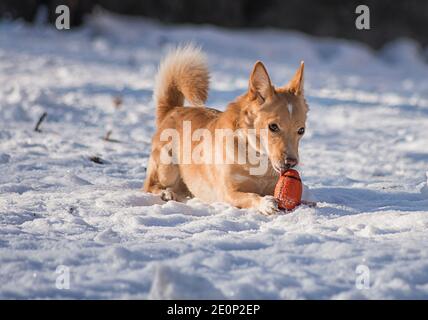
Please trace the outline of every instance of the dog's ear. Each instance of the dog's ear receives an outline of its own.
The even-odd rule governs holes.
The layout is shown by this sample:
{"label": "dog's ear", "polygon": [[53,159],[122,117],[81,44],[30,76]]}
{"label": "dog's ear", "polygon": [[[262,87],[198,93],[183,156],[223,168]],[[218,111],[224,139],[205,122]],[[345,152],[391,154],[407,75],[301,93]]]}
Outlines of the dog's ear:
{"label": "dog's ear", "polygon": [[285,86],[285,89],[289,92],[295,95],[302,95],[304,90],[303,88],[304,86],[304,63],[305,62],[301,61],[300,67],[299,67],[291,81]]}
{"label": "dog's ear", "polygon": [[267,71],[265,67],[261,61],[257,61],[254,66],[252,72],[250,76],[249,85],[249,99],[253,100],[257,99],[260,104],[262,103],[275,92],[271,84],[270,78]]}

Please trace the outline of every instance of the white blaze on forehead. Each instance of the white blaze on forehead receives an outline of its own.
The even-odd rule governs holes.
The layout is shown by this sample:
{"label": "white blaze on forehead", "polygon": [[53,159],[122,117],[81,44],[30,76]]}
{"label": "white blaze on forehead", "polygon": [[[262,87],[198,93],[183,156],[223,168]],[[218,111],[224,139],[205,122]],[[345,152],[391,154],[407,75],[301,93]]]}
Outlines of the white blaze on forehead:
{"label": "white blaze on forehead", "polygon": [[287,103],[287,106],[291,117],[293,107],[291,103]]}

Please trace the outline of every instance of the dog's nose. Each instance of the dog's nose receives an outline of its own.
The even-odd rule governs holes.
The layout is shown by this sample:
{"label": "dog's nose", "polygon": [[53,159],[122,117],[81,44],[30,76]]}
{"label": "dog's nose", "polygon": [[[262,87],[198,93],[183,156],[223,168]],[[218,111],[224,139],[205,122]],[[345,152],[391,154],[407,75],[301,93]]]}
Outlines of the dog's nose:
{"label": "dog's nose", "polygon": [[297,161],[298,162],[296,158],[291,157],[287,157],[285,163],[287,167],[292,168],[297,165]]}

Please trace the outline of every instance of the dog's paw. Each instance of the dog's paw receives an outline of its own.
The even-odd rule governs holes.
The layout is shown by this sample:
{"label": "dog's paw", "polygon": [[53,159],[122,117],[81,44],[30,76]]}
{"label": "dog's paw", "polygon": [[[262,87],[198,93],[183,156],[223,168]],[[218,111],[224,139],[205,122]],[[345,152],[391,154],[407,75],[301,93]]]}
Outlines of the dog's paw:
{"label": "dog's paw", "polygon": [[177,201],[177,196],[174,192],[169,189],[165,189],[167,190],[163,190],[160,194],[160,197],[162,200],[167,202],[172,200]]}
{"label": "dog's paw", "polygon": [[260,212],[265,215],[272,215],[276,214],[280,212],[280,210],[278,207],[278,203],[274,196],[264,196],[261,200],[258,208],[259,212]]}

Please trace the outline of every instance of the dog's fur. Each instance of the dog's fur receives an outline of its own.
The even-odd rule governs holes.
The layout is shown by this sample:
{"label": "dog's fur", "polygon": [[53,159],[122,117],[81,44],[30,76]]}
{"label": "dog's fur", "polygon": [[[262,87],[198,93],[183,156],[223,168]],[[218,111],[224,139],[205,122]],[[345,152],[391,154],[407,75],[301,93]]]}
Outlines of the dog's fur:
{"label": "dog's fur", "polygon": [[[143,190],[161,195],[164,200],[181,200],[194,196],[206,202],[224,201],[241,208],[258,208],[263,214],[273,214],[278,212],[277,202],[272,195],[279,173],[298,163],[298,147],[302,132],[301,128],[305,128],[306,116],[308,109],[303,93],[303,61],[292,80],[286,85],[275,89],[262,62],[256,62],[250,76],[248,91],[229,104],[225,112],[203,107],[208,95],[209,75],[205,57],[199,48],[190,45],[173,50],[161,63],[156,82],[154,93],[157,106],[157,130],[152,141],[152,148],[147,175]],[[215,129],[240,129],[244,132],[249,129],[266,129],[275,122],[280,132],[268,132],[269,145],[265,150],[260,146],[252,146],[262,153],[267,153],[270,161],[268,171],[261,175],[251,175],[249,171],[252,165],[235,163],[231,164],[163,164],[160,160],[161,149],[167,142],[159,138],[164,129],[176,129],[182,136],[184,120],[191,121],[192,132],[199,128],[205,128],[214,133]],[[192,107],[184,107],[184,99],[191,103]],[[191,142],[193,148],[196,142]]]}

